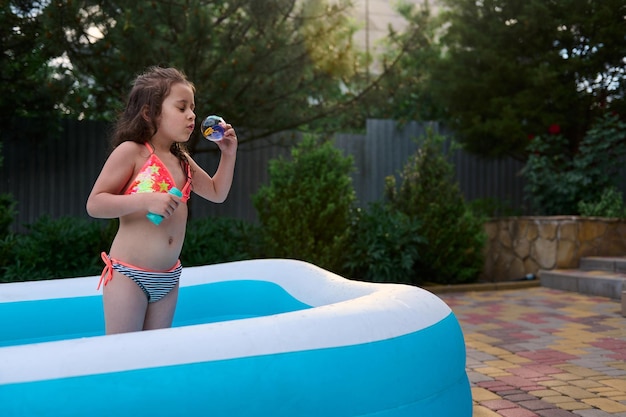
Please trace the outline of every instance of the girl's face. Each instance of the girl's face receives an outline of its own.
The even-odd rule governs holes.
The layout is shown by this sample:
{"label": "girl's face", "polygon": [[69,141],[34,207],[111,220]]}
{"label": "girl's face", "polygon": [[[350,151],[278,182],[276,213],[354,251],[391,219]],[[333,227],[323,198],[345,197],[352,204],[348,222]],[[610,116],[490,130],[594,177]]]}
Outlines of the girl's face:
{"label": "girl's face", "polygon": [[157,119],[157,131],[155,135],[175,142],[187,142],[189,139],[195,127],[195,115],[194,111],[195,107],[194,96],[193,90],[189,85],[181,83],[176,83],[171,86],[170,92],[165,98],[162,104],[161,113]]}

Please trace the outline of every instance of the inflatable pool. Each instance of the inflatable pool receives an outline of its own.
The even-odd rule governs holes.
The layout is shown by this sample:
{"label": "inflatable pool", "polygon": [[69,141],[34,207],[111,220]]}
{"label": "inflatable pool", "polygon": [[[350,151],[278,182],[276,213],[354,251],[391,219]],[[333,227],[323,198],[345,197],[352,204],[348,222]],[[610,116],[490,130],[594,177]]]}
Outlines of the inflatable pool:
{"label": "inflatable pool", "polygon": [[462,331],[451,309],[435,295],[413,286],[351,281],[299,260],[253,260],[184,269],[174,327],[160,330],[104,336],[101,297],[95,290],[98,277],[0,284],[0,416],[268,416],[277,417],[418,416],[471,417],[472,411],[471,391],[465,368],[466,353]]}

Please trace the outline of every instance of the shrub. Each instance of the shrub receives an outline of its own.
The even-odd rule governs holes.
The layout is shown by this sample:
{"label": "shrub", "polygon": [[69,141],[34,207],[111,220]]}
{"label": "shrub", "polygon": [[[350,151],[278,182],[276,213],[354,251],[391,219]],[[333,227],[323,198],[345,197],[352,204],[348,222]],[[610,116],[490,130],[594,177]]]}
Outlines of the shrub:
{"label": "shrub", "polygon": [[606,188],[617,187],[616,181],[620,178],[617,174],[626,157],[626,123],[620,122],[617,116],[605,115],[588,131],[576,152],[570,152],[567,139],[560,135],[552,135],[534,138],[528,147],[530,154],[522,173],[526,179],[525,196],[537,214],[552,215],[579,214],[579,201],[588,202],[599,200]]}
{"label": "shrub", "polygon": [[[0,194],[0,239],[3,239],[9,235],[10,226],[14,222],[16,214],[15,208],[16,202],[12,195],[8,194]],[[3,164],[2,147],[2,143],[0,143],[0,168]],[[1,265],[1,259],[0,261],[0,267]]]}
{"label": "shrub", "polygon": [[258,214],[264,240],[264,255],[270,257],[293,258],[313,263],[328,270],[337,271],[343,265],[343,256],[348,239],[353,207],[356,198],[350,175],[354,168],[352,157],[345,157],[329,142],[307,135],[291,152],[291,160],[282,157],[271,161],[269,167],[270,181],[269,185],[262,186],[253,197],[253,202]]}
{"label": "shrub", "polygon": [[387,177],[386,194],[393,208],[421,222],[420,234],[425,238],[425,242],[419,245],[419,259],[415,266],[416,281],[429,281],[444,284],[464,283],[476,281],[484,263],[483,249],[486,241],[482,217],[474,215],[466,205],[458,184],[454,180],[453,166],[448,162],[444,148],[445,138],[428,133],[421,144],[421,148],[408,161],[401,174],[401,182],[398,188],[394,177]]}
{"label": "shrub", "polygon": [[[67,217],[53,220],[45,215],[34,223],[28,226],[28,233],[10,237],[3,242],[5,260],[1,266],[2,270],[0,280],[4,282],[38,280],[43,279],[85,276],[99,274],[102,268],[100,253],[103,249],[109,246],[112,240],[111,227],[103,227],[102,223],[82,219]],[[11,249],[6,248],[7,243],[11,245]]]}
{"label": "shrub", "polygon": [[188,225],[180,261],[186,266],[204,265],[250,259],[257,250],[258,233],[256,228],[242,220],[216,217],[191,220]]}
{"label": "shrub", "polygon": [[0,282],[9,282],[8,278],[5,278],[5,271],[8,266],[16,262],[15,255],[16,239],[16,235],[12,234],[8,234],[0,239]]}
{"label": "shrub", "polygon": [[[118,228],[118,220],[97,222],[69,217],[53,220],[45,216],[27,227],[29,232],[25,234],[8,235],[0,240],[0,282],[24,281],[95,275],[99,274],[104,266],[99,253],[109,248]],[[223,218],[207,218],[190,221],[181,255],[181,260],[185,266],[201,265],[249,259],[259,246],[257,229],[243,221]]]}
{"label": "shrub", "polygon": [[625,217],[625,208],[622,193],[617,190],[613,187],[606,187],[603,191],[599,199],[594,201],[579,201],[578,208],[581,216],[606,217],[610,217],[621,218]]}
{"label": "shrub", "polygon": [[351,233],[351,243],[349,251],[349,258],[345,264],[348,276],[357,279],[374,282],[391,282],[415,284],[413,271],[419,256],[418,250],[420,244],[424,243],[424,239],[420,235],[420,222],[398,211],[392,210],[389,205],[376,203],[369,206],[367,211],[359,212],[355,219],[355,223]]}
{"label": "shrub", "polygon": [[9,235],[10,231],[10,227],[15,220],[16,212],[15,208],[17,203],[11,194],[0,194],[0,239],[1,239]]}

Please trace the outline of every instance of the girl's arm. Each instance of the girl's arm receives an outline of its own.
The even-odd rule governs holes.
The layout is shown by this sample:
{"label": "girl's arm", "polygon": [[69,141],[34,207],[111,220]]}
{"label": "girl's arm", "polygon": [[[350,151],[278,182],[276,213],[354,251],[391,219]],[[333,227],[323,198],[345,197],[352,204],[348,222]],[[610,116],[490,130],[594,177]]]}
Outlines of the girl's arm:
{"label": "girl's arm", "polygon": [[207,174],[189,155],[188,159],[191,166],[193,178],[192,184],[194,193],[212,202],[221,203],[225,200],[230,190],[233,180],[236,157],[237,145],[237,139],[236,134],[231,125],[227,124],[223,139],[219,141],[215,142],[220,149],[221,153],[220,163],[213,177]]}

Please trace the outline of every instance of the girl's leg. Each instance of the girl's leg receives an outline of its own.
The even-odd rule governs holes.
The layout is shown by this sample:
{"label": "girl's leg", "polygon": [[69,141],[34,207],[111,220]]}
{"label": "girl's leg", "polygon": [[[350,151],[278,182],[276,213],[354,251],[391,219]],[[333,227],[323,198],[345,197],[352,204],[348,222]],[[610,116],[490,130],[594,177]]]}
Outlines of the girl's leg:
{"label": "girl's leg", "polygon": [[179,288],[178,284],[164,297],[156,302],[148,304],[145,320],[143,324],[143,329],[146,330],[165,328],[171,327],[178,297]]}
{"label": "girl's leg", "polygon": [[142,330],[145,319],[148,303],[146,295],[140,287],[131,279],[116,271],[113,271],[113,277],[103,289],[103,299],[106,334],[111,334],[138,331]]}

